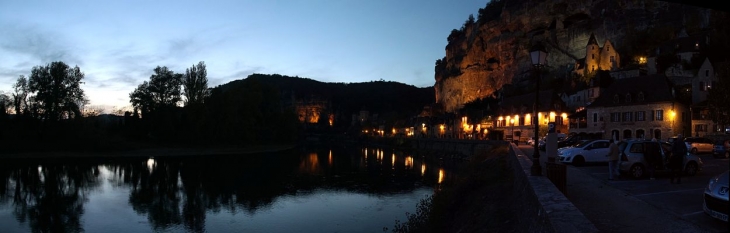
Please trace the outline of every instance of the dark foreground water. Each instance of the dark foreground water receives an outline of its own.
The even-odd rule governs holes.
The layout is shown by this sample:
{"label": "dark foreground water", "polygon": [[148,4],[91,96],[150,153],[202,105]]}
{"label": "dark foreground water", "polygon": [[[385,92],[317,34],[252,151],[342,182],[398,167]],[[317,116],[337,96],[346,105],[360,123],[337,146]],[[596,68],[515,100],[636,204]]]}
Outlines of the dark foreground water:
{"label": "dark foreground water", "polygon": [[451,169],[438,163],[429,163],[420,156],[391,150],[352,147],[348,148],[299,148],[291,151],[253,155],[100,159],[0,160],[0,232],[383,232],[384,228],[392,229],[396,220],[406,221],[406,212],[414,213],[418,202],[434,193],[445,179],[455,177]]}

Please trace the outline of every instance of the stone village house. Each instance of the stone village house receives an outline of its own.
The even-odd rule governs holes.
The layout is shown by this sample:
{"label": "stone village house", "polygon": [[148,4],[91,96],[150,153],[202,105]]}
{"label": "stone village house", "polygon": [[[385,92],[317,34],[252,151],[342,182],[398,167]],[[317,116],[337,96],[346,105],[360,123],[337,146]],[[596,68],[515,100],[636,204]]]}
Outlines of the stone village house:
{"label": "stone village house", "polygon": [[619,140],[638,138],[664,140],[679,133],[689,132],[686,126],[689,122],[689,107],[680,101],[675,91],[673,83],[663,74],[627,78],[615,80],[613,84],[607,88],[595,102],[586,107],[587,125],[585,132],[589,132],[602,134],[604,138],[613,138]]}

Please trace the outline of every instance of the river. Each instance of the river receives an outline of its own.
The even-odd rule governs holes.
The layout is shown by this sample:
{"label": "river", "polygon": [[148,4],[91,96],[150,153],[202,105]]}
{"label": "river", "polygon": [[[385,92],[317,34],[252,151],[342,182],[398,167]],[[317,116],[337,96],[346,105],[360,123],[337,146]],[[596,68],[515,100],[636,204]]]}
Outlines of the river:
{"label": "river", "polygon": [[20,159],[0,159],[0,232],[381,232],[392,229],[396,221],[405,221],[407,212],[414,213],[420,200],[433,194],[443,183],[456,177],[456,170],[439,162],[432,162],[419,155],[388,149],[349,146],[351,147],[302,147],[280,152],[241,155],[168,157]]}

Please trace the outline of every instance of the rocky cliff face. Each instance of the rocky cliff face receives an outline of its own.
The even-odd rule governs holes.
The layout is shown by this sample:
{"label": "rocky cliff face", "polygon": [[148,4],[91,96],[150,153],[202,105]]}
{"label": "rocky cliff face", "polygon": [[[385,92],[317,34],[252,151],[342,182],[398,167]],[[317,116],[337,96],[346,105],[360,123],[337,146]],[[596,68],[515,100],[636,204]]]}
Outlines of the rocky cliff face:
{"label": "rocky cliff face", "polygon": [[535,78],[529,57],[529,50],[533,43],[539,41],[543,43],[549,52],[547,72],[543,72],[543,80],[567,78],[576,61],[585,57],[585,48],[592,32],[601,46],[609,39],[621,56],[621,64],[631,64],[638,56],[645,55],[657,44],[663,41],[673,39],[679,30],[685,29],[689,32],[698,32],[710,28],[710,18],[715,11],[708,9],[655,0],[554,0],[550,1],[534,0],[494,0],[486,8],[491,15],[481,15],[473,24],[467,21],[462,29],[453,31],[449,37],[445,57],[436,62],[434,85],[437,103],[441,104],[448,113],[457,110],[466,103],[495,94],[507,85],[523,91],[534,90]]}

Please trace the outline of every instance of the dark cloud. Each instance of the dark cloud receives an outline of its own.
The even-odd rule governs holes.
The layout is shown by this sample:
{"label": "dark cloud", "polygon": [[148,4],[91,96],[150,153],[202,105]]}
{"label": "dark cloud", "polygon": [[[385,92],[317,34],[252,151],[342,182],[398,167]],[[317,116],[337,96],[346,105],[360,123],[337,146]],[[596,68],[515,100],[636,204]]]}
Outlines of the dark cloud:
{"label": "dark cloud", "polygon": [[0,34],[3,35],[0,39],[0,51],[4,51],[18,54],[28,56],[33,60],[37,60],[40,63],[35,65],[41,65],[55,61],[62,61],[74,65],[82,65],[82,62],[78,55],[80,49],[61,35],[52,31],[44,30],[30,25],[5,23],[0,25]]}
{"label": "dark cloud", "polygon": [[236,80],[243,79],[254,73],[258,73],[259,72],[264,68],[260,67],[250,67],[252,68],[248,68],[241,70],[237,71],[232,74],[223,76],[224,77],[209,77],[209,84],[208,82],[209,87],[213,87],[227,83],[231,81]]}

